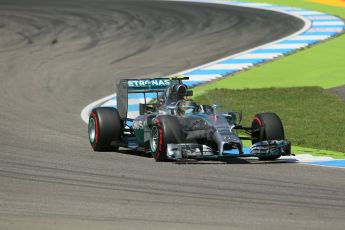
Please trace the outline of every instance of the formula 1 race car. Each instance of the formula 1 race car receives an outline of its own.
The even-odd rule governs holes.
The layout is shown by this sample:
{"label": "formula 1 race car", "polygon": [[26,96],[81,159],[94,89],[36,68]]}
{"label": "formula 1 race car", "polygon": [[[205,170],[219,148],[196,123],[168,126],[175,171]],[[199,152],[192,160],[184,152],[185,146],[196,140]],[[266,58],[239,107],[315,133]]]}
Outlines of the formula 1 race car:
{"label": "formula 1 race car", "polygon": [[[91,146],[96,151],[103,151],[116,150],[120,147],[151,153],[156,161],[183,160],[191,159],[200,160],[224,160],[235,157],[257,157],[262,160],[274,160],[283,155],[291,155],[291,144],[285,138],[283,126],[279,117],[274,113],[262,113],[255,115],[250,128],[241,126],[242,114],[234,111],[226,112],[217,112],[218,105],[200,105],[187,98],[194,94],[183,82],[189,77],[173,77],[171,78],[137,79],[121,79],[117,87],[117,108],[111,107],[98,107],[93,109],[89,117],[88,133]],[[128,118],[128,103],[130,94],[141,94],[144,99],[138,106],[139,114],[134,118]],[[252,144],[249,153],[244,154],[242,140],[251,140]],[[241,130],[245,136],[237,135]],[[156,95],[153,99],[151,94]],[[146,98],[150,95],[151,99]]]}

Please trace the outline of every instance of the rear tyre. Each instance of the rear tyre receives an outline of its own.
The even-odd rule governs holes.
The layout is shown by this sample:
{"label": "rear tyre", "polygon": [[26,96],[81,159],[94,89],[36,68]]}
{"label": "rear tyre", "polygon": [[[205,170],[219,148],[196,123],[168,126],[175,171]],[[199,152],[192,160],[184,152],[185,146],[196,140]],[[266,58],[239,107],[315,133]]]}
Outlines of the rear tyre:
{"label": "rear tyre", "polygon": [[[270,112],[266,112],[268,113],[263,113],[255,115],[255,117],[252,122],[252,130],[255,130],[252,134],[252,144],[254,144],[260,141],[273,140],[283,140],[285,139],[285,135],[283,126],[281,120],[277,114]],[[272,156],[267,156],[259,157],[260,160],[274,160],[280,157],[282,155],[274,155]]]}
{"label": "rear tyre", "polygon": [[99,107],[94,109],[93,109],[89,117],[88,130],[88,134],[90,143],[94,151],[114,151],[118,150],[119,146],[110,145],[114,141],[119,143],[121,139],[122,127],[122,122],[117,109],[110,107]]}
{"label": "rear tyre", "polygon": [[167,144],[182,143],[183,141],[183,132],[180,126],[180,124],[177,118],[172,116],[160,116],[154,119],[154,123],[151,127],[150,134],[150,150],[153,156],[156,161],[164,162],[169,160],[167,156]]}

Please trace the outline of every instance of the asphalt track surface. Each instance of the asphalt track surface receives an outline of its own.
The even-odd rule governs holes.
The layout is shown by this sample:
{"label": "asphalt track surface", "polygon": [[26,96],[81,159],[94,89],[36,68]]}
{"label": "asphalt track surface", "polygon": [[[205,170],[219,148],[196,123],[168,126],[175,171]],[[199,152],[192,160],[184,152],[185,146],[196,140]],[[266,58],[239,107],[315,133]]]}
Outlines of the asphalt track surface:
{"label": "asphalt track surface", "polygon": [[94,153],[89,146],[85,125],[80,118],[80,110],[90,102],[113,92],[113,83],[116,77],[130,77],[159,72],[166,74],[185,69],[271,41],[296,31],[303,26],[301,21],[281,14],[242,8],[185,3],[116,1],[106,0],[100,1],[0,0],[0,180],[0,229],[184,229],[343,229],[345,208],[345,182],[343,170],[287,163],[263,163],[256,161],[235,161],[229,164],[215,162],[192,164],[156,163],[150,156],[123,151],[119,152]]}

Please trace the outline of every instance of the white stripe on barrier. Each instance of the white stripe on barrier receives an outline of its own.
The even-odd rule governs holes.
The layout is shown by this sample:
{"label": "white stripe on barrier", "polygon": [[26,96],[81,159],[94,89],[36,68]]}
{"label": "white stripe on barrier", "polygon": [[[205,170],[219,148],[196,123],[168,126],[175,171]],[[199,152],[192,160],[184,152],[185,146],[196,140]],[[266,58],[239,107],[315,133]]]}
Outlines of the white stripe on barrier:
{"label": "white stripe on barrier", "polygon": [[315,16],[306,16],[308,19],[313,20],[322,20],[320,19],[327,20],[331,20],[335,19],[339,20],[340,19],[334,16],[326,15],[321,15],[317,16],[317,15]]}
{"label": "white stripe on barrier", "polygon": [[222,70],[227,69],[243,69],[247,68],[251,66],[253,66],[253,64],[251,63],[246,63],[244,64],[217,64],[207,67],[203,68],[203,70],[215,70],[220,69],[218,70],[224,69]]}
{"label": "white stripe on barrier", "polygon": [[[263,3],[250,3],[240,2],[236,5],[248,7],[263,7],[263,8],[271,6],[271,4]],[[229,2],[229,4],[233,5],[237,4],[234,2]],[[221,2],[225,2],[223,1],[218,1]]]}
{"label": "white stripe on barrier", "polygon": [[301,36],[297,36],[293,38],[289,39],[292,40],[298,41],[305,40],[323,40],[328,38],[331,36],[325,35],[307,35],[303,36],[303,35]]}
{"label": "white stripe on barrier", "polygon": [[341,25],[345,24],[341,21],[317,21],[312,23],[314,24],[312,25]]}
{"label": "white stripe on barrier", "polygon": [[267,53],[263,54],[246,54],[240,57],[242,59],[271,59],[275,58],[279,56],[280,56],[284,55],[280,53]]}
{"label": "white stripe on barrier", "polygon": [[291,13],[304,16],[313,16],[317,15],[324,16],[325,14],[320,12],[314,11],[290,11],[290,13]]}
{"label": "white stripe on barrier", "polygon": [[312,28],[309,30],[307,31],[310,32],[330,32],[341,33],[343,30],[343,28],[328,28],[324,27],[326,28]]}
{"label": "white stripe on barrier", "polygon": [[209,81],[214,80],[221,77],[223,76],[219,74],[199,75],[190,75],[186,74],[189,78],[190,81]]}
{"label": "white stripe on barrier", "polygon": [[296,49],[296,50],[307,46],[309,44],[305,43],[306,44],[301,43],[299,44],[275,44],[271,46],[270,47],[270,48],[275,49]]}
{"label": "white stripe on barrier", "polygon": [[117,103],[116,99],[113,99],[109,100],[100,106],[105,107],[116,107]]}

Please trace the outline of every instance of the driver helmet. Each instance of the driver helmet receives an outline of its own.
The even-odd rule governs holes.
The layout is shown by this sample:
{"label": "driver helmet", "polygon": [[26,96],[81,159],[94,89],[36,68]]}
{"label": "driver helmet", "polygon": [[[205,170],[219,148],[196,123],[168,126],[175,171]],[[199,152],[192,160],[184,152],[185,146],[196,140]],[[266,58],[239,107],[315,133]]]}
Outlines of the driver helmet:
{"label": "driver helmet", "polygon": [[177,108],[178,115],[182,116],[187,115],[193,114],[193,113],[197,112],[197,108],[198,108],[197,104],[191,100],[183,100],[178,103],[178,110]]}

